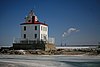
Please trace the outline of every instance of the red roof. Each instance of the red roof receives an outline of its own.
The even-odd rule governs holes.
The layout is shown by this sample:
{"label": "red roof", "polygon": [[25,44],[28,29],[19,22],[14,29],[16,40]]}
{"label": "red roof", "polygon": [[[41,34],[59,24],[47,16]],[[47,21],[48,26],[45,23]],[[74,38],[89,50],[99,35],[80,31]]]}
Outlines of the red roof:
{"label": "red roof", "polygon": [[32,24],[41,24],[47,26],[49,25],[46,24],[41,22],[35,21],[35,23],[29,22],[19,24],[21,25]]}

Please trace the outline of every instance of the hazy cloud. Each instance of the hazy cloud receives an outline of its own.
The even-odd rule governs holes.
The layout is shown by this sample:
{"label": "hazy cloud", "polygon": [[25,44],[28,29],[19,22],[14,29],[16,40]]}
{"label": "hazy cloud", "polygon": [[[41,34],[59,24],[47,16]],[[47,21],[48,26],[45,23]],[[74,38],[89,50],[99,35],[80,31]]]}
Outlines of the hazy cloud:
{"label": "hazy cloud", "polygon": [[62,37],[65,37],[69,35],[73,32],[78,32],[79,30],[75,28],[70,28],[62,34]]}

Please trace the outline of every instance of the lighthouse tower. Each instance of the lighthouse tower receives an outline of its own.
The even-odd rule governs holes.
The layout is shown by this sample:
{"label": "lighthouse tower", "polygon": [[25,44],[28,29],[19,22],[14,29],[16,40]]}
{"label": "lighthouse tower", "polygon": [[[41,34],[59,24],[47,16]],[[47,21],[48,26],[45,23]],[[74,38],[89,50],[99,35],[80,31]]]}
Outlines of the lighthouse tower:
{"label": "lighthouse tower", "polygon": [[52,38],[48,38],[48,25],[39,21],[37,17],[33,11],[31,10],[25,18],[25,22],[20,24],[21,28],[21,38],[15,39],[13,43],[13,49],[23,49],[27,50],[28,49],[33,49],[31,50],[35,49],[48,50],[56,49],[55,48],[54,43],[54,39]]}
{"label": "lighthouse tower", "polygon": [[25,17],[25,22],[20,24],[21,26],[21,40],[35,41],[39,40],[39,41],[43,40],[41,41],[48,41],[48,25],[44,23],[40,22],[39,21],[37,17],[33,11],[31,10],[28,15],[28,16]]}

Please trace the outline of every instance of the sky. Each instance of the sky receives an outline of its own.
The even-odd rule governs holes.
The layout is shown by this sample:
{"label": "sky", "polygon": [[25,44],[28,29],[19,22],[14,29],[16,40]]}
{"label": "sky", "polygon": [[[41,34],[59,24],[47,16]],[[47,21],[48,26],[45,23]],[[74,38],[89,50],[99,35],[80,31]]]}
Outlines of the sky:
{"label": "sky", "polygon": [[99,41],[100,43],[100,0],[0,0],[0,46],[11,46],[14,38],[20,38],[21,35],[20,30],[20,24],[24,22],[24,19],[25,17],[31,9],[33,9],[35,13],[38,17],[39,21],[47,23],[49,26],[49,37],[54,37],[55,39],[55,44],[58,45],[67,43],[65,44],[67,45],[84,44],[98,44]]}

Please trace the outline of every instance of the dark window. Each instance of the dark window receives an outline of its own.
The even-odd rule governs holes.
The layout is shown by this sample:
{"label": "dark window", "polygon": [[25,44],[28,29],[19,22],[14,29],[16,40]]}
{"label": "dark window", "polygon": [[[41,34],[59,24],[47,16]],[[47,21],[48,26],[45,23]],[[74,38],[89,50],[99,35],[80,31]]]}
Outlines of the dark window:
{"label": "dark window", "polygon": [[37,30],[37,26],[35,26],[35,30]]}
{"label": "dark window", "polygon": [[35,34],[35,38],[37,38],[37,34]]}
{"label": "dark window", "polygon": [[24,38],[26,38],[26,34],[24,34]]}
{"label": "dark window", "polygon": [[28,20],[28,22],[31,22],[31,20]]}
{"label": "dark window", "polygon": [[26,26],[24,26],[24,31],[26,31]]}

